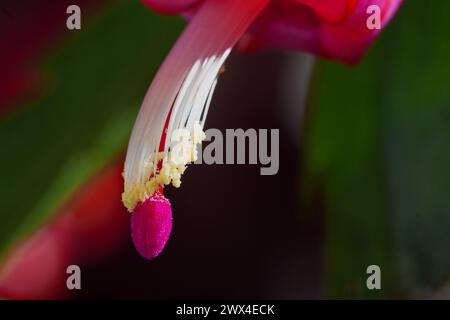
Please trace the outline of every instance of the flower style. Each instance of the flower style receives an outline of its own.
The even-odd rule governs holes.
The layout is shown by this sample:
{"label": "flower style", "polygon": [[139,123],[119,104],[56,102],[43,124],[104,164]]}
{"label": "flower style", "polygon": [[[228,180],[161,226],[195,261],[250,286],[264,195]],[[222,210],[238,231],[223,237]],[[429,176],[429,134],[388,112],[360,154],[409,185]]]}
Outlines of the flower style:
{"label": "flower style", "polygon": [[144,0],[145,4],[156,11],[167,14],[180,13],[190,21],[158,72],[145,97],[131,136],[125,163],[123,203],[131,213],[132,240],[140,254],[149,259],[156,257],[162,250],[169,237],[172,226],[172,216],[170,203],[163,195],[164,186],[171,184],[175,187],[180,187],[181,177],[189,163],[195,162],[197,158],[196,147],[206,138],[203,129],[211,98],[224,62],[233,47],[243,50],[274,48],[301,50],[349,63],[357,62],[381,30],[367,28],[367,8],[371,5],[377,5],[381,10],[381,27],[385,26],[399,7],[403,0],[199,0]]}

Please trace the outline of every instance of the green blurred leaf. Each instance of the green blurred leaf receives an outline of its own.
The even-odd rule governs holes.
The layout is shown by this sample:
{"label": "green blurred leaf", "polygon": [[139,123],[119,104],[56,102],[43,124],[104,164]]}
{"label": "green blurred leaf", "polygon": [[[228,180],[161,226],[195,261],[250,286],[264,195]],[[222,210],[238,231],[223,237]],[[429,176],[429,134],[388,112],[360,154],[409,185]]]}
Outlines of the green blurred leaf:
{"label": "green blurred leaf", "polygon": [[450,186],[450,50],[449,42],[450,22],[447,15],[450,11],[450,2],[431,2],[426,5],[418,1],[409,1],[405,6],[403,13],[385,44],[385,48],[393,48],[388,57],[385,49],[385,62],[387,59],[385,86],[386,90],[383,103],[383,123],[385,135],[385,153],[387,184],[389,194],[388,203],[391,213],[399,284],[404,289],[439,287],[450,275]]}
{"label": "green blurred leaf", "polygon": [[[353,69],[327,62],[319,63],[313,88],[310,119],[306,132],[305,145],[305,189],[307,193],[321,192],[327,219],[327,263],[328,291],[331,297],[371,297],[384,296],[439,285],[450,275],[450,203],[448,193],[450,189],[450,67],[448,37],[450,22],[447,16],[450,9],[450,2],[435,2],[407,1],[400,12],[364,61]],[[382,272],[382,292],[372,292],[366,289],[366,267],[372,264],[380,265]]]}
{"label": "green blurred leaf", "polygon": [[3,170],[0,186],[2,197],[0,220],[0,256],[17,239],[43,223],[78,186],[112,159],[124,151],[139,106],[154,74],[182,28],[181,19],[155,16],[144,6],[135,1],[116,1],[83,25],[82,30],[69,32],[69,37],[40,68],[46,74],[48,91],[46,96],[0,123],[0,142],[2,149],[0,164]]}

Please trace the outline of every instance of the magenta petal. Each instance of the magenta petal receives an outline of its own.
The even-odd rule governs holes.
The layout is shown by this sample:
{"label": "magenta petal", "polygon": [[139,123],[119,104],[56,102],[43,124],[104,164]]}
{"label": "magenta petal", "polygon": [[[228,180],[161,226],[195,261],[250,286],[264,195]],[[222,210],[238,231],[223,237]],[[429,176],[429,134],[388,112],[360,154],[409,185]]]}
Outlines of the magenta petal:
{"label": "magenta petal", "polygon": [[[366,23],[368,18],[367,9],[370,5],[376,5],[380,7],[382,14],[381,29],[385,27],[402,4],[404,0],[272,0],[254,22],[238,43],[238,49],[245,51],[251,51],[261,49],[283,49],[305,51],[327,58],[337,59],[350,64],[356,63],[360,59],[380,33],[381,30],[368,30]],[[157,11],[165,13],[179,13],[188,19],[194,15],[197,7],[200,3],[215,0],[143,0],[148,6]]]}
{"label": "magenta petal", "polygon": [[320,19],[329,23],[339,23],[346,15],[348,10],[349,2],[358,2],[353,0],[313,0],[279,0],[277,1],[288,3],[304,5],[312,9],[315,13]]}
{"label": "magenta petal", "polygon": [[179,13],[187,11],[196,4],[200,2],[200,0],[141,0],[142,2],[153,10],[160,13],[165,14],[170,14]]}
{"label": "magenta petal", "polygon": [[160,254],[169,238],[172,227],[172,214],[171,205],[168,199],[161,195],[155,194],[143,202],[138,204],[135,208],[131,216],[131,230],[132,240],[137,251],[144,257],[149,260],[154,258]]}
{"label": "magenta petal", "polygon": [[279,0],[271,3],[262,13],[250,28],[239,44],[239,49],[245,50],[280,48],[310,52],[328,58],[332,58],[352,64],[357,62],[367,50],[371,44],[379,34],[381,30],[368,30],[366,23],[368,18],[367,9],[370,5],[378,5],[381,10],[381,28],[385,27],[403,2],[403,0]]}

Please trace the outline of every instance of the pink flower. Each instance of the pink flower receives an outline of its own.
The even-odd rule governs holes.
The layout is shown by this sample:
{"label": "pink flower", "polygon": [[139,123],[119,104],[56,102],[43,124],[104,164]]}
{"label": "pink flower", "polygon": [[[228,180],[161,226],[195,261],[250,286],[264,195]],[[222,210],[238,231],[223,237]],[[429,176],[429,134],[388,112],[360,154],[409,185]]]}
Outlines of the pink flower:
{"label": "pink flower", "polygon": [[134,127],[128,148],[124,171],[124,192],[122,196],[123,203],[132,214],[133,239],[138,251],[146,258],[154,258],[160,251],[169,237],[171,222],[170,203],[162,207],[155,204],[155,193],[162,193],[166,185],[180,187],[181,177],[189,163],[195,162],[197,158],[196,146],[206,138],[203,130],[213,91],[224,62],[232,49],[236,46],[241,49],[278,48],[302,50],[354,64],[361,56],[381,30],[368,28],[367,21],[370,17],[368,10],[369,5],[376,5],[380,15],[380,27],[384,27],[401,4],[402,0],[227,0],[143,0],[152,9],[165,14],[178,13],[188,18],[190,22],[165,60],[153,81],[146,95]]}
{"label": "pink flower", "polygon": [[[325,57],[339,60],[349,63],[357,62],[380,32],[388,23],[400,6],[403,0],[272,0],[259,15],[239,41],[238,46],[240,50],[270,49],[276,48],[305,51]],[[143,0],[143,2],[155,11],[165,14],[180,14],[186,17],[191,17],[198,9],[202,2],[211,0]],[[379,6],[381,13],[381,29],[370,30],[365,24],[370,15],[366,9],[373,5]]]}

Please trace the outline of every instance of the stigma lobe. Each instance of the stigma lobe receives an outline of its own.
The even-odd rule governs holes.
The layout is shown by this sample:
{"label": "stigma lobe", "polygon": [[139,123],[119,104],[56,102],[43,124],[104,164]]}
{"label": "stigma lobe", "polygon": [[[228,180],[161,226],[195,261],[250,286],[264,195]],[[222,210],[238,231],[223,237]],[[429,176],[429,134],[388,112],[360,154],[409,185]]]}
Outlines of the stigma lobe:
{"label": "stigma lobe", "polygon": [[171,205],[168,199],[163,196],[160,192],[156,192],[150,197],[136,205],[131,216],[131,234],[133,243],[137,251],[144,257],[149,260],[155,258],[160,254],[169,238],[172,227],[172,214]]}

